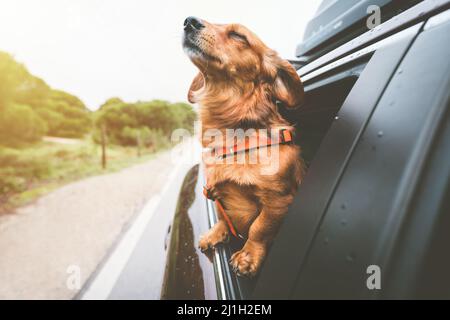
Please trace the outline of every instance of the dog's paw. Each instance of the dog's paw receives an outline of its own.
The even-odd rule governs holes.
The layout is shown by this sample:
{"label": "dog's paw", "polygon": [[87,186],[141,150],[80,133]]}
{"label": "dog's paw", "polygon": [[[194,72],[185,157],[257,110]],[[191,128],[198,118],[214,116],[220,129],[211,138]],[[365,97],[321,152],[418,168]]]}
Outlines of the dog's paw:
{"label": "dog's paw", "polygon": [[245,245],[242,249],[238,251],[233,254],[230,260],[230,264],[234,271],[238,276],[244,276],[251,277],[255,276],[258,272],[260,268],[265,255],[265,250],[258,250],[251,246]]}
{"label": "dog's paw", "polygon": [[204,252],[210,249],[214,249],[218,244],[223,243],[227,243],[229,240],[229,234],[228,230],[224,230],[221,228],[213,228],[208,232],[204,235],[200,237],[199,243],[198,246],[201,251]]}

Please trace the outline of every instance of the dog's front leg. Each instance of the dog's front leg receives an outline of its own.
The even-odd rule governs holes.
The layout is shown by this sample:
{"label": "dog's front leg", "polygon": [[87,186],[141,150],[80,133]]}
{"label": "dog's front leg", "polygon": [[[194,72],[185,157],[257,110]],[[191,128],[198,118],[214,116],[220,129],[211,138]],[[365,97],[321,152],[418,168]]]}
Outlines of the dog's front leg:
{"label": "dog's front leg", "polygon": [[250,227],[249,231],[248,238],[242,249],[233,254],[230,261],[231,265],[237,274],[251,277],[256,275],[260,269],[266,255],[268,247],[276,234],[284,215],[287,211],[287,205],[285,205],[291,201],[291,196],[287,197],[281,197],[276,200],[272,200],[272,205],[265,204],[260,213]]}
{"label": "dog's front leg", "polygon": [[229,232],[227,224],[223,220],[219,220],[210,230],[200,237],[198,248],[203,252],[204,252],[210,249],[214,249],[217,245],[221,243],[225,243],[229,241]]}
{"label": "dog's front leg", "polygon": [[206,187],[208,191],[208,197],[212,200],[220,199],[220,195],[217,190],[216,187],[219,183],[224,181],[223,177],[219,174],[218,170],[212,165],[206,165],[205,169],[205,173]]}
{"label": "dog's front leg", "polygon": [[[214,249],[217,245],[221,243],[225,243],[229,241],[229,230],[227,225],[225,221],[219,219],[219,221],[209,230],[204,234],[200,238],[198,246],[202,252],[204,252],[210,249]],[[206,183],[207,193],[207,197],[212,200],[220,200],[220,196],[215,186],[218,183],[217,176],[214,166],[208,165],[207,164],[205,172]]]}

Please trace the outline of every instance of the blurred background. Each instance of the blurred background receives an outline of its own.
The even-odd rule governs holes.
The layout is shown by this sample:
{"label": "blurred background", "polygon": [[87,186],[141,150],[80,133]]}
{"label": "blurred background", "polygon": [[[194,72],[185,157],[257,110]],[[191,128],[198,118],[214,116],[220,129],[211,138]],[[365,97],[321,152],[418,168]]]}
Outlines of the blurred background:
{"label": "blurred background", "polygon": [[[242,23],[259,35],[264,42],[286,58],[293,58],[295,47],[301,40],[307,22],[316,11],[321,1],[208,1],[82,0],[0,0],[0,253],[0,299],[43,298],[67,299],[74,297],[82,284],[96,268],[116,239],[154,194],[158,193],[173,168],[168,150],[172,147],[171,134],[176,128],[184,128],[192,132],[197,109],[186,102],[187,90],[196,71],[181,49],[182,26],[185,18],[192,15],[217,23]],[[80,284],[74,287],[67,285],[68,273],[74,265],[82,270]]]}

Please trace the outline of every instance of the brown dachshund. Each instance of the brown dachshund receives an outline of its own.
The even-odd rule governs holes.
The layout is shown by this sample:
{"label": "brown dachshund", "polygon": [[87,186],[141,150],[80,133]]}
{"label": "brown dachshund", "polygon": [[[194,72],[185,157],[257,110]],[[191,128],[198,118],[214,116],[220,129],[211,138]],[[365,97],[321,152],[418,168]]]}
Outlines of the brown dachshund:
{"label": "brown dachshund", "polygon": [[[292,132],[293,129],[277,110],[277,101],[290,108],[298,107],[304,101],[304,92],[300,78],[289,62],[280,58],[275,51],[270,49],[253,33],[243,26],[238,24],[222,25],[210,23],[190,16],[184,23],[183,46],[187,54],[199,70],[189,89],[188,98],[191,103],[199,102],[202,127],[202,145],[216,151],[231,140],[232,145],[239,139],[257,136],[258,140],[270,139],[272,130],[286,129]],[[292,143],[276,145],[276,150],[266,146],[244,150],[241,154],[233,154],[221,159],[211,155],[206,157],[206,176],[212,194],[221,201],[227,216],[236,230],[247,239],[242,249],[233,254],[230,263],[238,275],[253,276],[257,274],[266,255],[270,243],[273,239],[292,200],[304,173],[299,147]],[[230,238],[230,227],[223,217],[200,239],[199,246],[203,252]],[[214,131],[215,139],[211,138]]]}

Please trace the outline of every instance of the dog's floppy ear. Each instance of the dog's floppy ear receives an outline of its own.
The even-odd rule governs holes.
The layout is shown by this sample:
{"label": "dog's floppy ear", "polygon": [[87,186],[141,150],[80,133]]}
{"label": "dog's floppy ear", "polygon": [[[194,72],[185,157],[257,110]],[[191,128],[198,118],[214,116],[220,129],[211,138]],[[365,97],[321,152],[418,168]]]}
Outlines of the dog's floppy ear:
{"label": "dog's floppy ear", "polygon": [[304,89],[301,80],[293,66],[286,60],[279,58],[274,52],[266,58],[265,66],[264,64],[266,73],[274,80],[272,91],[273,98],[283,103],[286,107],[293,108],[301,106],[304,101]]}
{"label": "dog's floppy ear", "polygon": [[275,98],[280,101],[286,106],[292,108],[298,107],[302,105],[304,101],[304,91],[302,83],[299,76],[293,66],[286,60],[280,59],[277,65],[277,75],[276,79],[274,83],[273,92]]}
{"label": "dog's floppy ear", "polygon": [[188,100],[190,103],[194,103],[198,102],[195,100],[195,92],[201,89],[204,85],[204,78],[200,71],[194,78],[189,89],[188,94]]}

